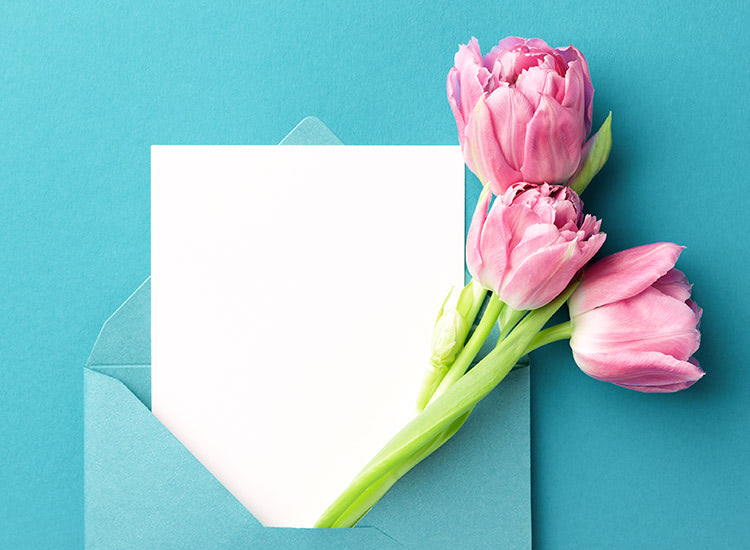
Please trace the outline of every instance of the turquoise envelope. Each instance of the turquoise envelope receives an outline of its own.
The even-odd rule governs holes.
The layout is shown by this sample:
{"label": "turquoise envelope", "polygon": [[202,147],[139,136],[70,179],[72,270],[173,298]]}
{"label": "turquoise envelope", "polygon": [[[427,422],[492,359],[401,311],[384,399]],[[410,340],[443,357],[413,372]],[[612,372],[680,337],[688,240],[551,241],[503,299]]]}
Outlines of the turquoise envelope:
{"label": "turquoise envelope", "polygon": [[[122,548],[195,549],[230,548],[341,548],[364,549],[413,548],[529,548],[531,544],[530,490],[529,369],[517,369],[477,407],[466,424],[451,441],[399,481],[355,528],[325,530],[263,527],[150,412],[150,280],[145,281],[104,324],[84,370],[85,428],[85,535],[87,548],[118,549]],[[341,144],[320,120],[306,117],[281,144]],[[467,204],[475,203],[479,191],[467,185]]]}

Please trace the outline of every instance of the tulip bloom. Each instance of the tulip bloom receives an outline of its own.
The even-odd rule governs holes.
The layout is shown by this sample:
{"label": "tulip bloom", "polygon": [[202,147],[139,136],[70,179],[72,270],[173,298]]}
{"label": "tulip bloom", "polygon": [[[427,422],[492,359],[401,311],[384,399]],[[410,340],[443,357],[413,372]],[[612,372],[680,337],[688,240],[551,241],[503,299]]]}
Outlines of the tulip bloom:
{"label": "tulip bloom", "polygon": [[447,94],[458,128],[459,139],[467,166],[498,195],[517,182],[546,183],[562,183],[574,174],[580,163],[585,140],[591,129],[593,90],[587,62],[575,47],[552,49],[542,39],[503,38],[487,55],[482,56],[476,38],[467,45],[461,45],[447,79]]}
{"label": "tulip bloom", "polygon": [[562,292],[580,269],[592,258],[602,245],[607,236],[599,231],[601,222],[589,215],[583,216],[581,200],[572,189],[558,185],[520,183],[513,186],[496,199],[488,213],[491,194],[485,193],[477,206],[468,235],[466,250],[468,270],[483,286],[497,293],[499,299],[515,310],[535,309],[547,304]]}
{"label": "tulip bloom", "polygon": [[698,326],[702,311],[690,298],[691,286],[683,273],[673,268],[683,247],[671,243],[657,243],[619,252],[600,261],[590,268],[569,301],[572,329],[570,344],[577,364],[589,376],[640,392],[673,392],[689,387],[704,375],[693,355],[701,343]]}

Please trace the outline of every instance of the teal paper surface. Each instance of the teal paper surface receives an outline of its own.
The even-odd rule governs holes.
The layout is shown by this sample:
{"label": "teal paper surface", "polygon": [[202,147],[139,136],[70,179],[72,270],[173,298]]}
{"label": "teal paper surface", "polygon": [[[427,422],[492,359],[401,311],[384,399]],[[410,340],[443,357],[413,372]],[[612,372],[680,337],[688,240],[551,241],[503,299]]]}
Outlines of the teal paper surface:
{"label": "teal paper surface", "polygon": [[[468,545],[473,548],[529,548],[531,543],[530,494],[529,369],[516,369],[496,392],[480,404],[460,432],[450,442],[402,479],[354,529],[321,530],[265,528],[208,472],[150,412],[150,280],[146,281],[104,324],[85,369],[85,523],[87,548],[234,548],[240,546],[267,548],[456,548]],[[282,145],[341,144],[319,119],[307,117],[282,141]],[[476,200],[476,188],[468,186],[468,200]]]}
{"label": "teal paper surface", "polygon": [[132,0],[125,2],[0,2],[0,399],[0,548],[79,550],[83,544],[83,379],[81,371],[103,322],[150,273],[149,223],[150,144],[276,144],[304,115],[318,115],[348,144],[457,145],[456,127],[445,97],[445,78],[458,45],[475,35],[485,51],[503,35],[538,36],[557,46],[575,44],[588,59],[595,88],[593,120],[597,128],[612,109],[614,147],[609,162],[584,195],[587,210],[603,218],[608,238],[602,254],[662,239],[687,245],[679,264],[695,284],[694,297],[705,310],[698,358],[708,375],[685,393],[658,396],[633,393],[589,379],[577,369],[564,342],[534,352],[531,370],[533,539],[535,549],[725,549],[747,547],[750,446],[750,374],[746,328],[750,323],[747,284],[750,250],[746,240],[748,141],[750,118],[747,34],[750,6],[746,0],[651,1],[381,1],[151,2]]}

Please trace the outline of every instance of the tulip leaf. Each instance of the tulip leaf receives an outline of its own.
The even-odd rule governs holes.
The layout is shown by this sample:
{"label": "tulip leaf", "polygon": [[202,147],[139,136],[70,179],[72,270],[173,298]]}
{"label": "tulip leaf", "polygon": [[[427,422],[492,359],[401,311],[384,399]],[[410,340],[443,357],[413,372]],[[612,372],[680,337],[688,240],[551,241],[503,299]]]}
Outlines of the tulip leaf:
{"label": "tulip leaf", "polygon": [[612,145],[611,126],[612,113],[610,112],[608,116],[598,131],[586,144],[584,150],[584,157],[578,170],[568,181],[567,183],[576,193],[581,194],[604,165],[608,159]]}

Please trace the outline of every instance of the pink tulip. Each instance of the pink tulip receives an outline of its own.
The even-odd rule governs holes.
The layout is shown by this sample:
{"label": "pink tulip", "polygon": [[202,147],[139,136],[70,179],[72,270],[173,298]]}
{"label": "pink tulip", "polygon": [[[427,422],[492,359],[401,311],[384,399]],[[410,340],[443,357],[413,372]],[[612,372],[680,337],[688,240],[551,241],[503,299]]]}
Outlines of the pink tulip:
{"label": "pink tulip", "polygon": [[585,140],[591,128],[593,89],[587,63],[582,54],[574,47],[552,49],[542,39],[503,38],[487,55],[482,56],[477,40],[473,37],[468,45],[461,45],[447,79],[448,98],[457,123],[459,139],[467,166],[496,194],[501,194],[512,184],[520,181],[536,183],[564,183],[579,167]]}
{"label": "pink tulip", "polygon": [[581,284],[569,299],[572,328],[571,346],[576,363],[589,376],[627,388],[643,392],[672,392],[688,388],[705,374],[691,355],[698,349],[700,341],[698,326],[702,311],[690,298],[691,287],[684,274],[673,267],[683,247],[670,243],[656,243],[616,253],[594,264],[586,273]]}
{"label": "pink tulip", "polygon": [[563,291],[579,270],[592,258],[602,245],[606,236],[599,232],[601,222],[589,215],[582,214],[582,202],[572,189],[559,185],[518,183],[497,198],[488,213],[491,196],[488,192],[478,203],[467,238],[467,264],[470,272],[484,287],[496,292],[500,300],[516,310],[535,309],[547,304]]}

